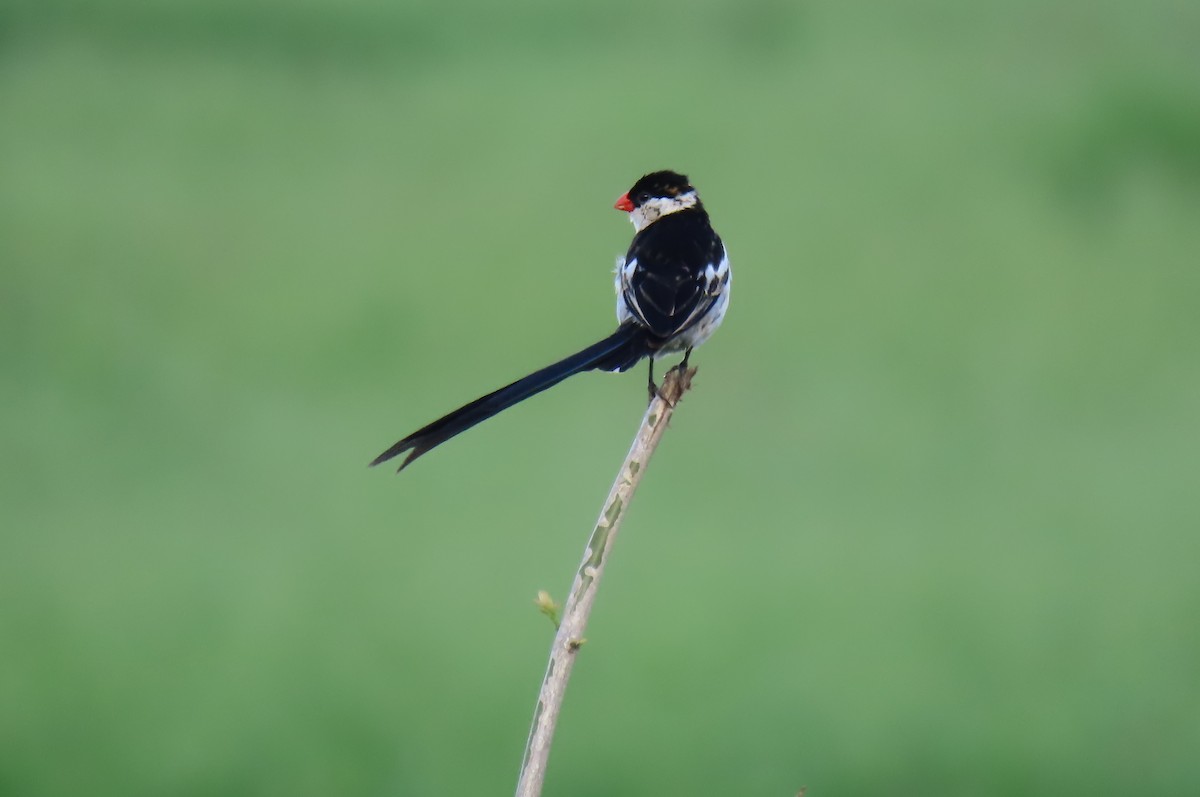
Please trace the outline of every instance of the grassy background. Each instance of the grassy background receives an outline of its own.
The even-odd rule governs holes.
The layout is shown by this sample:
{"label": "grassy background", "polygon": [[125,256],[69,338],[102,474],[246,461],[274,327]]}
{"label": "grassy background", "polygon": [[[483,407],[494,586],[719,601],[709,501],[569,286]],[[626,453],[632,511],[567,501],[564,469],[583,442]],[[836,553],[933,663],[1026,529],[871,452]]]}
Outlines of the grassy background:
{"label": "grassy background", "polygon": [[572,686],[550,771],[548,794],[813,794],[1192,794],[1200,775],[1200,500],[1200,274],[1200,6],[1176,2],[796,4],[775,0],[600,4],[241,0],[8,0],[0,15],[0,795],[502,795],[512,788],[551,632],[531,603],[539,587],[562,596],[604,492],[645,405],[641,376],[584,375],[445,446],[399,478],[363,467],[383,446],[442,412],[598,338],[613,326],[610,266],[632,233],[611,201],[643,172],[669,166],[693,176],[734,256],[737,289],[725,328],[697,356],[701,374],[629,517]]}

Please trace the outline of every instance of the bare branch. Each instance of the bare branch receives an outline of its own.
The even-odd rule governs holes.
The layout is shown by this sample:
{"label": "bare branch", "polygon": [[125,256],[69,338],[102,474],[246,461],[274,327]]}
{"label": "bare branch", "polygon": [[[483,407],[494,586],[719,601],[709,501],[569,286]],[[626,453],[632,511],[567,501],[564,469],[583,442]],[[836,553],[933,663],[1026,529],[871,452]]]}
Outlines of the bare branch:
{"label": "bare branch", "polygon": [[566,688],[576,655],[586,641],[584,634],[602,575],[620,526],[633,495],[681,397],[690,387],[696,368],[681,371],[677,367],[667,373],[658,395],[648,407],[631,448],[612,486],[590,538],[571,590],[564,606],[537,703],[520,773],[515,797],[537,797],[541,794],[551,745]]}

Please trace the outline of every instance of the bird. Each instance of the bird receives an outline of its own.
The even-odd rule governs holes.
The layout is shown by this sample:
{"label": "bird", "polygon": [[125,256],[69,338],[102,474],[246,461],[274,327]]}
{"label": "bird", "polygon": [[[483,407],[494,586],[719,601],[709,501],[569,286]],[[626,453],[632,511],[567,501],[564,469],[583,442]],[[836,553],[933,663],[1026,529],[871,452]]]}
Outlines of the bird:
{"label": "bird", "polygon": [[728,307],[731,285],[730,261],[724,244],[714,229],[697,192],[685,175],[667,169],[643,175],[613,206],[626,213],[636,231],[626,254],[617,258],[615,273],[617,328],[611,335],[565,358],[471,402],[421,428],[390,446],[369,464],[375,466],[408,452],[397,473],[437,446],[498,413],[557,384],[574,374],[593,370],[625,372],[644,358],[649,359],[648,388],[651,400],[659,393],[653,376],[654,361],[662,356],[684,352],[678,369],[686,369],[693,349],[706,341],[723,321]]}

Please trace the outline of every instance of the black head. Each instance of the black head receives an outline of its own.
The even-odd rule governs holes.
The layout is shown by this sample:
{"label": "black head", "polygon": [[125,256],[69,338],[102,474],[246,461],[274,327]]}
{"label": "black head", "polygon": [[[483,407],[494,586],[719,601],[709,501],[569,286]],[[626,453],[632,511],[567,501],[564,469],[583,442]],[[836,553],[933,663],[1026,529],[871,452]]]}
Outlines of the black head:
{"label": "black head", "polygon": [[639,207],[651,198],[672,198],[694,190],[686,176],[670,170],[664,170],[648,174],[640,178],[630,189],[626,195],[635,207]]}
{"label": "black head", "polygon": [[686,176],[669,170],[665,170],[648,174],[639,179],[630,190],[619,198],[614,207],[631,214],[631,219],[639,230],[661,216],[682,210],[693,209],[703,212],[697,194]]}

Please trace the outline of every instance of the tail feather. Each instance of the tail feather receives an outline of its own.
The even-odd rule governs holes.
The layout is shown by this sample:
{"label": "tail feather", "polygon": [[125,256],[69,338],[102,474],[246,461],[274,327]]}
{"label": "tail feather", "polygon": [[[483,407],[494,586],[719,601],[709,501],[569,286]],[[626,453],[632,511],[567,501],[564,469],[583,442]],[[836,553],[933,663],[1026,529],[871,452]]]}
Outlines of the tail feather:
{"label": "tail feather", "polygon": [[402,470],[416,459],[449,439],[521,401],[555,385],[572,375],[589,370],[628,370],[650,351],[645,331],[631,325],[622,325],[612,335],[574,354],[465,405],[420,429],[394,444],[370,463],[372,467],[408,451],[408,455],[397,470]]}

